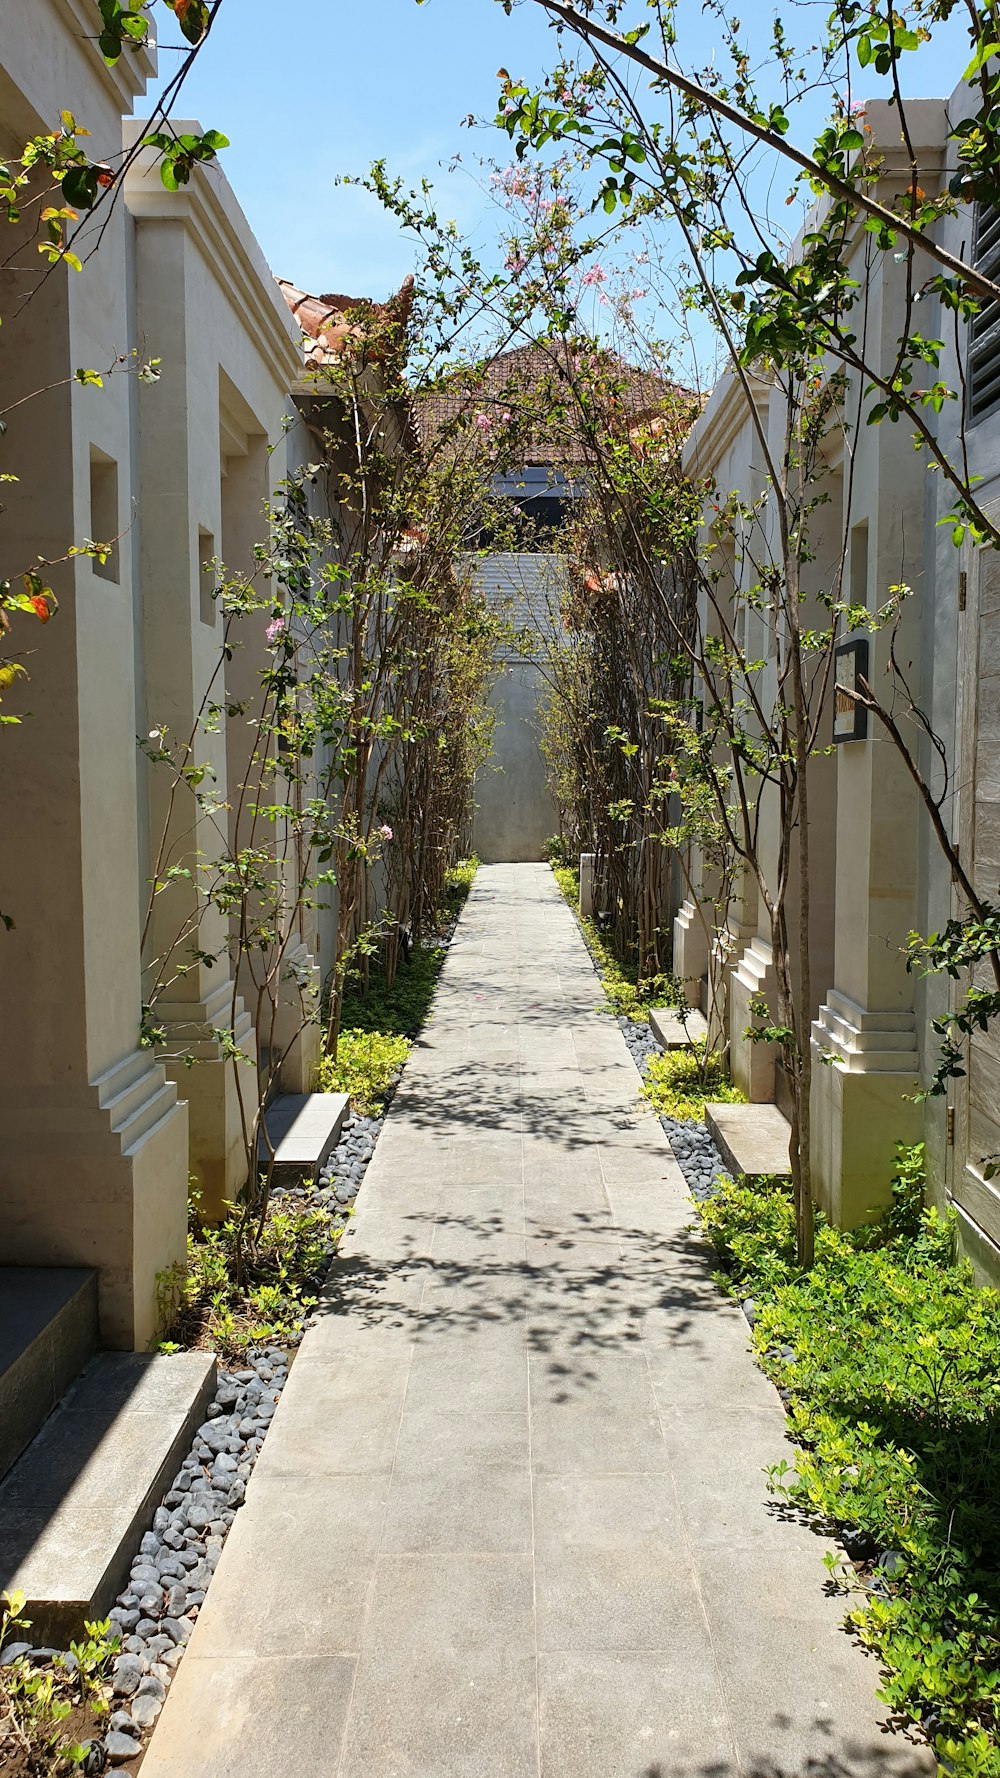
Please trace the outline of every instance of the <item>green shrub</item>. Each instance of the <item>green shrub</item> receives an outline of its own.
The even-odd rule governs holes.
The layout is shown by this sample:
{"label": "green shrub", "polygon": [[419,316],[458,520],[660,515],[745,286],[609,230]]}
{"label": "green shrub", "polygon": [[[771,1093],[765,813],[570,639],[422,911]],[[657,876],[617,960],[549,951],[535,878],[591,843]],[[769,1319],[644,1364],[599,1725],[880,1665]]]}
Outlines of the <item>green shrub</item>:
{"label": "green shrub", "polygon": [[327,1093],[342,1092],[350,1096],[352,1109],[362,1116],[378,1116],[384,1109],[389,1090],[412,1050],[412,1042],[406,1037],[375,1031],[348,1029],[340,1033],[336,1060],[324,1055],[318,1066],[316,1085],[318,1091]]}
{"label": "green shrub", "polygon": [[847,1234],[818,1221],[815,1266],[806,1274],[795,1265],[794,1204],[784,1184],[728,1184],[700,1213],[722,1256],[729,1289],[756,1302],[754,1341],[762,1367],[787,1394],[791,1436],[799,1448],[793,1470],[783,1463],[771,1475],[775,1491],[823,1526],[843,1533],[858,1567],[838,1576],[856,1595],[848,1620],[862,1642],[876,1653],[884,1673],[881,1695],[901,1720],[924,1726],[944,1772],[966,1778],[1000,1772],[1000,1293],[976,1288],[969,1267],[954,1262],[954,1232],[949,1219],[918,1207],[922,1153],[901,1148],[892,1210],[882,1224]]}
{"label": "green shrub", "polygon": [[717,1101],[735,1103],[744,1102],[744,1096],[727,1078],[721,1058],[715,1052],[706,1057],[703,1044],[694,1044],[690,1049],[676,1050],[653,1056],[648,1061],[643,1093],[659,1114],[683,1121],[702,1121],[706,1102]]}

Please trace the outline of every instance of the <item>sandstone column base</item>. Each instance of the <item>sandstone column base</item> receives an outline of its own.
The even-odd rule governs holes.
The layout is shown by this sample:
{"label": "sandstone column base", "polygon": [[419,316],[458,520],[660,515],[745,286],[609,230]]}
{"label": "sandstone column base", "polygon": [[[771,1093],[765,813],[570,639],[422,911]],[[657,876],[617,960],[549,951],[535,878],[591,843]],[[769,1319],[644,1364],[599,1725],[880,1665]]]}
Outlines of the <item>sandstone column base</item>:
{"label": "sandstone column base", "polygon": [[[156,1020],[168,1033],[160,1056],[167,1074],[188,1102],[190,1136],[189,1171],[199,1196],[198,1211],[204,1221],[215,1224],[225,1219],[227,1204],[234,1202],[248,1181],[246,1136],[253,1123],[257,1104],[256,1038],[250,1016],[238,996],[233,1022],[233,984],[227,980],[201,1002],[157,1003]],[[235,1046],[248,1061],[233,1061],[214,1032],[231,1030]]]}
{"label": "sandstone column base", "polygon": [[771,943],[755,936],[749,942],[732,971],[729,990],[730,1008],[730,1068],[733,1081],[751,1103],[774,1103],[777,1047],[772,1043],[752,1042],[744,1033],[760,1023],[753,1009],[753,1002],[762,995],[772,1009],[776,1006],[776,980]]}
{"label": "sandstone column base", "polygon": [[673,923],[673,972],[689,1005],[701,1008],[704,982],[708,972],[708,939],[704,922],[694,901],[688,897],[681,905]]}
{"label": "sandstone column base", "polygon": [[831,1223],[847,1228],[878,1219],[890,1204],[896,1141],[911,1143],[921,1140],[923,1123],[920,1107],[906,1096],[916,1092],[919,1081],[913,1012],[886,1013],[868,1012],[833,989],[812,1028],[813,1080],[811,1101],[813,1193]]}
{"label": "sandstone column base", "polygon": [[275,1045],[280,1061],[279,1079],[280,1091],[305,1095],[315,1090],[315,1076],[322,1049],[322,1031],[319,1019],[321,972],[306,944],[302,942],[287,953],[282,980],[282,997],[276,1022]]}
{"label": "sandstone column base", "polygon": [[0,1252],[7,1264],[93,1267],[98,1273],[100,1336],[105,1347],[145,1351],[160,1331],[156,1275],[185,1260],[187,1214],[187,1110],[160,1064],[147,1051],[135,1051],[91,1084],[77,1089],[19,1087],[14,1098],[3,1105],[3,1149],[0,1165]]}

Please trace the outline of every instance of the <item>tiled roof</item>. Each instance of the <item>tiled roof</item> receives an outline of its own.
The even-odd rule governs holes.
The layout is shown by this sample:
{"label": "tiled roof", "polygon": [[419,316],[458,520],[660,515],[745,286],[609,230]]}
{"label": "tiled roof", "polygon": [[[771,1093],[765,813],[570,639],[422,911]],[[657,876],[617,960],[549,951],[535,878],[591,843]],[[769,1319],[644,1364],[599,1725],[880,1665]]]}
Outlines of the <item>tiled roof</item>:
{"label": "tiled roof", "polygon": [[368,299],[336,294],[313,295],[303,292],[286,280],[277,279],[278,286],[292,314],[305,335],[305,355],[307,368],[316,369],[335,360],[350,342],[364,344],[366,318],[376,318],[381,321],[396,321],[399,326],[406,326],[413,300],[414,281],[411,275],[404,282],[396,296],[383,305]]}
{"label": "tiled roof", "polygon": [[587,463],[591,458],[581,431],[571,372],[586,371],[590,363],[608,390],[610,402],[626,430],[657,414],[672,399],[690,394],[656,374],[635,369],[608,350],[594,360],[577,360],[571,367],[565,350],[529,343],[497,355],[474,370],[460,372],[432,393],[418,397],[414,404],[417,429],[425,443],[484,415],[502,424],[508,411],[528,412],[532,422],[530,435],[518,448],[520,462],[568,467]]}

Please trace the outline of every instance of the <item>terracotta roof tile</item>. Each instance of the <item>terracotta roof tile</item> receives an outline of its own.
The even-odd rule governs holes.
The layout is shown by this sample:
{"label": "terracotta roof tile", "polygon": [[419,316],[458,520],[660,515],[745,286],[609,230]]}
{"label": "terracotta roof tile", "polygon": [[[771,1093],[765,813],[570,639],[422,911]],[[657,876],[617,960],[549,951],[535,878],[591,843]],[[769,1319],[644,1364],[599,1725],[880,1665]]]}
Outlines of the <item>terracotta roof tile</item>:
{"label": "terracotta roof tile", "polygon": [[[568,467],[585,463],[591,458],[581,428],[565,353],[539,344],[526,344],[497,355],[473,371],[462,371],[430,393],[417,398],[414,405],[418,432],[425,443],[484,414],[499,420],[509,407],[516,414],[526,403],[531,424],[530,434],[518,450],[523,463]],[[658,413],[670,399],[690,393],[656,374],[635,369],[610,351],[601,354],[597,368],[606,381],[625,430]]]}
{"label": "terracotta roof tile", "polygon": [[288,281],[278,278],[277,283],[292,315],[302,329],[306,341],[304,349],[307,367],[313,369],[336,360],[350,342],[364,343],[366,317],[397,321],[403,327],[408,319],[413,299],[414,281],[411,275],[405,281],[397,295],[382,305],[370,299],[337,294],[312,295],[300,290]]}

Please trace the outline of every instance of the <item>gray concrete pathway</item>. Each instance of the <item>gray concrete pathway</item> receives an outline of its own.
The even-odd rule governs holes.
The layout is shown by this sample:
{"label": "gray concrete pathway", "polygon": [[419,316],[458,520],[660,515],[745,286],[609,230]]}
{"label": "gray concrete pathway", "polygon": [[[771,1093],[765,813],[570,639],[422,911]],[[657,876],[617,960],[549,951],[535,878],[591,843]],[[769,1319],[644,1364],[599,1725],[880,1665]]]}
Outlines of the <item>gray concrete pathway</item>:
{"label": "gray concrete pathway", "polygon": [[712,1258],[690,1229],[691,1207],[659,1122],[638,1103],[638,1078],[615,1023],[597,1010],[598,985],[575,925],[545,866],[484,866],[453,941],[431,1020],[388,1119],[315,1328],[307,1334],[144,1766],[144,1778],[744,1778],[868,1778],[928,1771],[925,1755],[880,1731],[875,1668],[839,1629],[844,1603],[825,1594],[822,1540],[773,1513],[762,1471],[788,1453],[779,1399],[751,1361],[743,1319],[711,1283]]}

